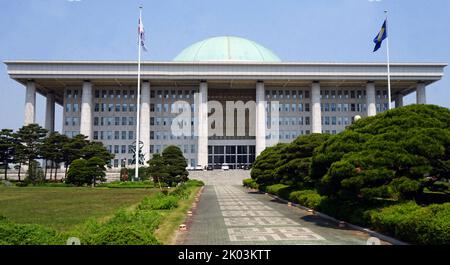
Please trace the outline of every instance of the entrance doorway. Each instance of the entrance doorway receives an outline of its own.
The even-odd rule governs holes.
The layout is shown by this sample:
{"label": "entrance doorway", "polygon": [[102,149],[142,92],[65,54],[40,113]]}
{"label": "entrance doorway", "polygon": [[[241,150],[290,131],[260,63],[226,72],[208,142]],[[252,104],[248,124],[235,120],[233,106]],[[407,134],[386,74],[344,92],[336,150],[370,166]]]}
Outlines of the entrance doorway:
{"label": "entrance doorway", "polygon": [[255,145],[225,145],[227,146],[219,145],[215,145],[213,146],[208,146],[208,166],[211,166],[215,169],[221,169],[223,164],[227,164],[230,169],[234,169],[241,168],[245,166],[250,166],[255,160]]}

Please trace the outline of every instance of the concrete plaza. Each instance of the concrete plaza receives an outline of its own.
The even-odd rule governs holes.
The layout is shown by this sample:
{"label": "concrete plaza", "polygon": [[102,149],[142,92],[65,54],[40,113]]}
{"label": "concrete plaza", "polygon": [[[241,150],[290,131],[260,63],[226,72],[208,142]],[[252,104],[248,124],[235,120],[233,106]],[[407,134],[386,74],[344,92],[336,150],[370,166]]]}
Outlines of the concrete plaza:
{"label": "concrete plaza", "polygon": [[[188,231],[179,237],[178,244],[195,245],[199,244],[206,245],[250,245],[254,244],[263,245],[287,244],[292,245],[302,244],[365,245],[370,236],[363,232],[345,228],[339,228],[337,224],[333,222],[296,207],[290,207],[286,204],[266,195],[249,191],[240,185],[246,173],[245,171],[237,172],[230,171],[210,173],[210,178],[195,173],[194,178],[206,180],[206,185],[191,222],[188,226]],[[222,176],[227,175],[227,178],[219,178]]]}

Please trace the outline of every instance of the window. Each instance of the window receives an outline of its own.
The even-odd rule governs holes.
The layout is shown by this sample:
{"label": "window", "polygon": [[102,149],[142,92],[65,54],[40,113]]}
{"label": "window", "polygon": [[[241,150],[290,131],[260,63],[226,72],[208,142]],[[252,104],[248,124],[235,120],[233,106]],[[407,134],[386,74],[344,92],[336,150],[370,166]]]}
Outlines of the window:
{"label": "window", "polygon": [[98,131],[94,131],[93,134],[93,138],[94,140],[98,140]]}
{"label": "window", "polygon": [[95,103],[94,112],[98,112],[99,110],[99,103]]}
{"label": "window", "polygon": [[129,131],[128,134],[128,138],[129,140],[133,140],[134,138],[134,131]]}
{"label": "window", "polygon": [[122,131],[121,134],[121,138],[122,140],[126,140],[126,131]]}
{"label": "window", "polygon": [[119,104],[115,104],[115,110],[116,112],[120,112],[121,110],[121,105]]}
{"label": "window", "polygon": [[129,111],[132,112],[136,111],[135,108],[135,104],[131,103],[130,105],[129,103]]}
{"label": "window", "polygon": [[119,126],[120,124],[120,117],[114,117],[114,122],[115,126]]}
{"label": "window", "polygon": [[71,124],[71,118],[70,117],[66,117],[65,120],[65,125],[68,126]]}
{"label": "window", "polygon": [[114,138],[115,140],[119,140],[120,138],[120,132],[119,131],[115,131],[114,134]]}
{"label": "window", "polygon": [[72,104],[68,103],[66,105],[66,112],[70,112],[71,110],[71,105]]}
{"label": "window", "polygon": [[124,154],[126,153],[126,145],[122,145],[121,148],[121,153]]}
{"label": "window", "polygon": [[71,98],[72,96],[71,90],[66,90],[66,94],[67,98]]}
{"label": "window", "polygon": [[114,104],[110,103],[109,105],[108,103],[108,112],[112,112],[114,108]]}
{"label": "window", "polygon": [[122,117],[122,120],[121,125],[123,126],[127,125],[127,117]]}

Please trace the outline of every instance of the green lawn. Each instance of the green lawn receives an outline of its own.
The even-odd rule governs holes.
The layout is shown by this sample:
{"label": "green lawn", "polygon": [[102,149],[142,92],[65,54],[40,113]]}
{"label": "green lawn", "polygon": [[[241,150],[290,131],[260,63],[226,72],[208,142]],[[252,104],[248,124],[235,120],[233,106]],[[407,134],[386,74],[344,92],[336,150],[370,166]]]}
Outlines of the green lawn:
{"label": "green lawn", "polygon": [[140,202],[144,196],[154,193],[158,189],[131,189],[123,188],[119,189],[97,188],[87,188],[65,187],[58,188],[50,187],[0,187],[0,214],[17,223],[29,223],[38,224],[50,227],[60,231],[66,231],[76,225],[82,223],[90,218],[97,218],[106,217],[115,213],[120,208],[129,207]]}

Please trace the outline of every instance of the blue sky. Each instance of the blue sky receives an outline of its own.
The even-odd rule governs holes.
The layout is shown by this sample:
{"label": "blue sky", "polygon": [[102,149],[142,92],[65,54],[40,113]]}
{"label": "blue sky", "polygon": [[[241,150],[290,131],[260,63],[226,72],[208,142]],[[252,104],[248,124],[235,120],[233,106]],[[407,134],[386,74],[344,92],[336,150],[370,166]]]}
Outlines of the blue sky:
{"label": "blue sky", "polygon": [[[143,54],[143,60],[171,60],[185,47],[204,38],[221,35],[237,35],[253,40],[272,50],[285,61],[324,61],[385,62],[385,46],[376,53],[372,53],[373,45],[372,41],[383,21],[385,8],[390,11],[390,27],[391,61],[396,62],[450,62],[450,1],[446,0],[280,0],[139,0],[14,0],[0,0],[0,62],[8,59],[77,60],[135,60],[137,55],[136,39],[138,7],[141,2],[144,6],[143,21],[146,29],[148,52]],[[23,125],[25,88],[7,77],[5,64],[0,64],[0,128],[18,128]],[[443,80],[428,87],[428,103],[450,107],[450,76],[448,67]],[[37,121],[43,125],[45,113],[45,98],[37,96]],[[61,130],[62,108],[57,106],[56,129]],[[414,102],[415,94],[406,98],[407,103]]]}

